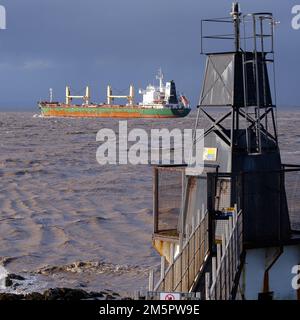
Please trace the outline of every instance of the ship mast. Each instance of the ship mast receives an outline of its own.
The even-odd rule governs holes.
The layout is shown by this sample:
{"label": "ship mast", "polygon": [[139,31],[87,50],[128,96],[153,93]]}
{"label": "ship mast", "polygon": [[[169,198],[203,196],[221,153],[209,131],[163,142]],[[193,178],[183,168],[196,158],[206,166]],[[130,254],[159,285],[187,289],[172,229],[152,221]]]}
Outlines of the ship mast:
{"label": "ship mast", "polygon": [[53,101],[53,90],[51,87],[49,90],[50,99],[50,103],[54,102]]}
{"label": "ship mast", "polygon": [[161,68],[159,68],[158,73],[156,77],[157,80],[159,80],[159,84],[160,92],[163,92],[164,91],[163,80],[164,76]]}

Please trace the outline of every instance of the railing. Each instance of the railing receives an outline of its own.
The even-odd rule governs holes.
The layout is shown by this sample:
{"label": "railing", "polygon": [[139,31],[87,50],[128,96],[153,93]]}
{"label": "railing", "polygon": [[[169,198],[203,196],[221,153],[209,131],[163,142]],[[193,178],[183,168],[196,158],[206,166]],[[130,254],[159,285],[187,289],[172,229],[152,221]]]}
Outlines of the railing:
{"label": "railing", "polygon": [[208,212],[203,210],[200,214],[200,209],[197,214],[197,221],[192,225],[192,229],[190,235],[188,235],[185,243],[173,262],[169,266],[165,272],[164,267],[164,262],[162,265],[161,279],[156,286],[153,291],[158,292],[189,292],[197,280],[197,277],[202,270],[209,253],[209,238],[208,229],[209,225]]}
{"label": "railing", "polygon": [[[156,292],[149,292],[149,291],[145,293],[139,293],[141,292],[136,293],[134,297],[135,300],[144,300],[142,299],[149,300],[164,300],[164,298],[166,295],[166,293],[164,292],[160,292],[154,291]],[[193,300],[201,300],[201,293],[199,292],[191,292],[187,293],[177,293],[178,296],[175,298],[178,300],[188,301]]]}
{"label": "railing", "polygon": [[222,237],[222,244],[217,244],[217,257],[212,257],[212,273],[205,273],[205,300],[229,300],[233,298],[232,294],[236,285],[236,281],[239,279],[238,274],[242,264],[241,256],[243,248],[243,230],[242,211],[238,212],[235,210],[233,214],[229,219],[227,224],[225,227],[225,231]]}

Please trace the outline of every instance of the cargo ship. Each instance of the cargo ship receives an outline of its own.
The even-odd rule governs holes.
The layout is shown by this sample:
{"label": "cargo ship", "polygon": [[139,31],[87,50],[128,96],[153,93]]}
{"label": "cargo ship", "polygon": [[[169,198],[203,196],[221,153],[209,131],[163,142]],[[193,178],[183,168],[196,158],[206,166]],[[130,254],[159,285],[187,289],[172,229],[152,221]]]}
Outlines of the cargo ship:
{"label": "cargo ship", "polygon": [[[107,90],[107,103],[94,104],[90,102],[90,88],[86,87],[85,95],[81,96],[71,95],[70,87],[66,87],[66,99],[65,103],[55,102],[52,101],[52,89],[50,89],[50,101],[39,102],[40,111],[42,116],[49,117],[88,117],[111,118],[174,118],[187,116],[191,110],[188,99],[183,95],[178,95],[176,91],[175,81],[171,81],[164,83],[163,80],[164,77],[161,68],[156,78],[159,82],[158,86],[150,84],[143,90],[138,90],[142,97],[142,102],[137,104],[134,100],[135,96],[133,85],[130,84],[129,95],[113,95],[112,88],[109,84]],[[114,99],[127,99],[127,104],[123,105],[114,103]],[[72,104],[73,99],[83,99],[83,104]]]}

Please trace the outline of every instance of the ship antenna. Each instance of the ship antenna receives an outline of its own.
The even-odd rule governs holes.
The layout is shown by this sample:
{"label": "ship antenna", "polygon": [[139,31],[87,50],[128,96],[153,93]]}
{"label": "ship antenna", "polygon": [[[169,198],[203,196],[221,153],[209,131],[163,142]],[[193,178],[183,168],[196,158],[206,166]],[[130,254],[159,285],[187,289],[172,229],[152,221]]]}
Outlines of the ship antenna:
{"label": "ship antenna", "polygon": [[230,13],[232,17],[234,25],[235,35],[235,51],[238,52],[240,51],[240,25],[241,21],[240,18],[241,14],[240,10],[240,6],[238,2],[234,2],[233,4],[232,2],[232,12]]}

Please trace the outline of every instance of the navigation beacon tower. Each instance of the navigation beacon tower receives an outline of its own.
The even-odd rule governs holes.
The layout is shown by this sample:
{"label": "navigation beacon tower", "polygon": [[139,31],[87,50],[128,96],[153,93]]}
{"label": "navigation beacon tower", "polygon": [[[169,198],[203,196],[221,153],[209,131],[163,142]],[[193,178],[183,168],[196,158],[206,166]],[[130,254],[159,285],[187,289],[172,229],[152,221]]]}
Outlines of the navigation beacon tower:
{"label": "navigation beacon tower", "polygon": [[[272,192],[272,187],[279,184],[278,177],[270,172],[282,170],[282,166],[278,142],[276,119],[276,100],[274,54],[274,27],[276,23],[272,14],[266,12],[242,15],[237,2],[232,5],[231,18],[202,20],[202,53],[206,41],[221,40],[234,40],[234,51],[207,53],[206,70],[202,90],[198,107],[197,124],[200,116],[204,115],[211,123],[210,127],[205,130],[204,139],[205,147],[210,148],[215,152],[215,161],[204,161],[217,165],[220,172],[226,172],[236,174],[245,173],[243,181],[244,191],[249,190],[249,195],[243,197],[244,224],[244,236],[246,241],[255,244],[278,241],[289,238],[290,232],[290,227],[284,187],[279,196],[276,192]],[[208,36],[204,34],[205,24],[225,25],[234,23],[234,37],[225,34]],[[231,195],[232,201],[237,200],[235,181],[231,182]],[[216,109],[222,114],[215,118]],[[251,180],[247,173],[257,172],[251,175]]]}
{"label": "navigation beacon tower", "polygon": [[[300,290],[292,287],[292,269],[300,263],[300,196],[298,192],[300,166],[282,164],[278,142],[276,115],[276,97],[274,55],[274,29],[276,22],[271,13],[265,12],[242,15],[238,3],[233,3],[230,18],[202,19],[201,37],[202,51],[207,56],[205,72],[199,103],[195,128],[199,128],[200,120],[208,120],[209,124],[201,137],[194,138],[204,140],[204,151],[194,155],[203,159],[204,166],[158,166],[154,168],[154,211],[154,222],[153,245],[162,257],[161,278],[157,285],[153,286],[153,273],[149,283],[154,292],[198,293],[205,299],[300,299]],[[221,52],[220,41],[230,40],[234,47]],[[205,34],[207,24],[211,33],[221,26],[222,34]],[[213,49],[204,51],[208,41]],[[170,263],[165,271],[165,260]]]}

